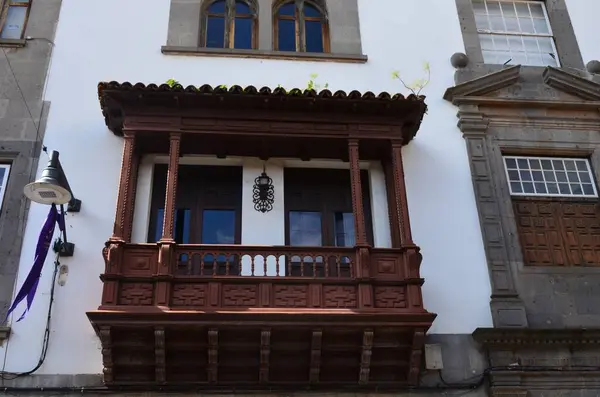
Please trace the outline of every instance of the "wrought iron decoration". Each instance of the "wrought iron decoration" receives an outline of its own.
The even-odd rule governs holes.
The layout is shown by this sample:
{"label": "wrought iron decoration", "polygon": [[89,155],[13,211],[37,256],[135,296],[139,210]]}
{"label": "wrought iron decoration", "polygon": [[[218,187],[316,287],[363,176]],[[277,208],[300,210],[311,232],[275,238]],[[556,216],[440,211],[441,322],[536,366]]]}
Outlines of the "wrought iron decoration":
{"label": "wrought iron decoration", "polygon": [[253,196],[254,208],[258,211],[264,213],[271,211],[273,209],[274,197],[274,190],[272,178],[267,175],[264,166],[263,168],[263,172],[255,179],[255,183],[253,189]]}

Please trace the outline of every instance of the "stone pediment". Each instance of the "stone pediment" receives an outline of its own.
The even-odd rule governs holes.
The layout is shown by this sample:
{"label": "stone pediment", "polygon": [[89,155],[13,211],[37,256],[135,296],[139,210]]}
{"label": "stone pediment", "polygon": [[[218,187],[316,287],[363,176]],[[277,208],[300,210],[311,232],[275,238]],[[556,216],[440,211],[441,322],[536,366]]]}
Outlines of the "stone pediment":
{"label": "stone pediment", "polygon": [[552,67],[540,68],[524,68],[519,65],[515,65],[457,85],[446,90],[443,98],[456,105],[467,104],[483,104],[504,106],[517,103],[522,106],[531,106],[536,107],[555,106],[560,103],[566,105],[592,105],[600,108],[600,84],[561,69]]}

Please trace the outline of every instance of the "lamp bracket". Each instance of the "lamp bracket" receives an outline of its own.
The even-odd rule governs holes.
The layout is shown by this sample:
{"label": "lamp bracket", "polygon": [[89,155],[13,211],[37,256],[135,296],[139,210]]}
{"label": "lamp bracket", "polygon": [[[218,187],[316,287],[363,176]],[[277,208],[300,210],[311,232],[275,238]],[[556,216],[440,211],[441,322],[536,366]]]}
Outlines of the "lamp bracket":
{"label": "lamp bracket", "polygon": [[72,257],[74,254],[75,244],[73,243],[68,242],[64,242],[60,239],[56,239],[54,243],[53,248],[54,252],[59,254],[60,257]]}
{"label": "lamp bracket", "polygon": [[73,213],[74,212],[80,212],[81,208],[81,200],[74,198],[72,198],[68,203],[67,208],[67,212]]}

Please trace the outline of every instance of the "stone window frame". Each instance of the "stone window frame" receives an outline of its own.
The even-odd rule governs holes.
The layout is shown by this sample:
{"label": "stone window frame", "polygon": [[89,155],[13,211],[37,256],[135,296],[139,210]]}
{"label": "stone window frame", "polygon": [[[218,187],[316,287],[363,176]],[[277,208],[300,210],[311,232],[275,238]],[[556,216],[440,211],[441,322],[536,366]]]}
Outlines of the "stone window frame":
{"label": "stone window frame", "polygon": [[559,106],[563,110],[572,110],[574,115],[579,111],[589,113],[597,112],[600,99],[600,84],[553,67],[546,67],[541,76],[544,85],[579,99],[555,100],[487,97],[486,94],[516,84],[522,77],[521,65],[515,65],[448,89],[444,95],[445,99],[458,106],[459,127],[466,142],[474,190],[492,289],[491,309],[495,327],[523,328],[529,326],[525,306],[519,295],[519,274],[540,274],[550,276],[559,274],[578,275],[600,274],[600,268],[586,267],[525,267],[503,158],[504,155],[552,155],[564,157],[588,157],[597,183],[600,179],[600,138],[597,134],[600,115],[595,120],[574,118],[570,123],[570,131],[564,126],[564,114],[555,119],[535,117],[528,121],[526,116],[510,116],[510,112],[496,117],[486,115],[487,109],[507,106],[523,110],[531,109],[535,115],[543,114],[545,109]]}
{"label": "stone window frame", "polygon": [[257,49],[207,48],[200,45],[202,22],[201,14],[202,8],[206,0],[170,0],[170,7],[166,45],[161,47],[161,52],[166,55],[185,55],[271,59],[321,61],[326,61],[352,63],[365,63],[369,58],[362,53],[360,23],[358,9],[358,0],[323,0],[328,14],[329,52],[320,53],[280,51],[274,50],[274,24],[273,6],[278,0],[256,0],[258,11],[258,44]]}
{"label": "stone window frame", "polygon": [[[544,2],[552,33],[560,67],[573,68],[581,70],[585,70],[585,66],[567,8],[566,0],[536,0]],[[472,6],[472,0],[455,0],[457,7],[466,54],[471,65],[481,65],[485,64],[479,38],[479,34],[476,27],[475,18]]]}

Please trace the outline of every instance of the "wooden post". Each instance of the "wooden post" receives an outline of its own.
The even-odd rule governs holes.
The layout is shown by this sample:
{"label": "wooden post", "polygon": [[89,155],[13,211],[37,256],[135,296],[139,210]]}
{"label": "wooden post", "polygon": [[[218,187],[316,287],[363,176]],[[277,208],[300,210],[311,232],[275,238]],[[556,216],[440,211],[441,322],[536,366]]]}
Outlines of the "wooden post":
{"label": "wooden post", "polygon": [[177,184],[180,149],[181,134],[177,133],[172,133],[170,137],[170,142],[169,159],[167,181],[163,225],[162,236],[159,242],[174,242],[174,224],[176,212],[176,200]]}
{"label": "wooden post", "polygon": [[356,250],[355,277],[361,281],[358,287],[358,302],[359,308],[371,308],[373,305],[373,288],[369,281],[371,264],[370,261],[370,253],[366,235],[365,217],[362,197],[361,174],[359,159],[359,142],[355,139],[350,139],[348,143],[349,149],[350,176],[351,186],[352,202],[355,226],[355,242]]}
{"label": "wooden post", "polygon": [[367,244],[365,218],[363,203],[362,199],[361,176],[359,160],[359,144],[357,139],[351,139],[348,144],[349,148],[350,177],[351,183],[352,202],[355,226],[356,246],[366,246]]}
{"label": "wooden post", "polygon": [[158,243],[159,247],[159,252],[157,278],[155,294],[155,304],[158,306],[167,307],[170,303],[170,292],[172,273],[172,265],[175,254],[175,235],[174,227],[176,212],[176,198],[181,136],[178,132],[170,134],[170,143],[166,193],[164,210],[163,229],[162,236]]}
{"label": "wooden post", "polygon": [[134,176],[137,172],[136,138],[134,133],[127,130],[124,134],[124,143],[123,147],[120,178],[117,196],[117,200],[116,211],[112,235],[105,244],[102,252],[105,262],[105,269],[104,273],[105,279],[103,287],[102,306],[118,305],[118,295],[119,283],[118,278],[121,272],[124,249],[125,243],[129,241],[131,235],[130,231],[133,223],[133,213],[136,178]]}
{"label": "wooden post", "polygon": [[134,194],[135,190],[133,174],[137,171],[135,168],[137,163],[135,157],[135,146],[136,142],[134,133],[130,132],[125,132],[124,137],[124,143],[122,155],[121,171],[117,199],[117,208],[113,231],[110,241],[117,242],[125,242],[129,231],[131,228],[132,219]]}
{"label": "wooden post", "polygon": [[388,196],[391,202],[387,203],[391,212],[390,216],[392,235],[396,239],[394,247],[414,245],[412,238],[404,177],[404,172],[402,158],[402,145],[401,141],[396,140],[390,142],[390,158],[391,162],[387,164],[386,173]]}

